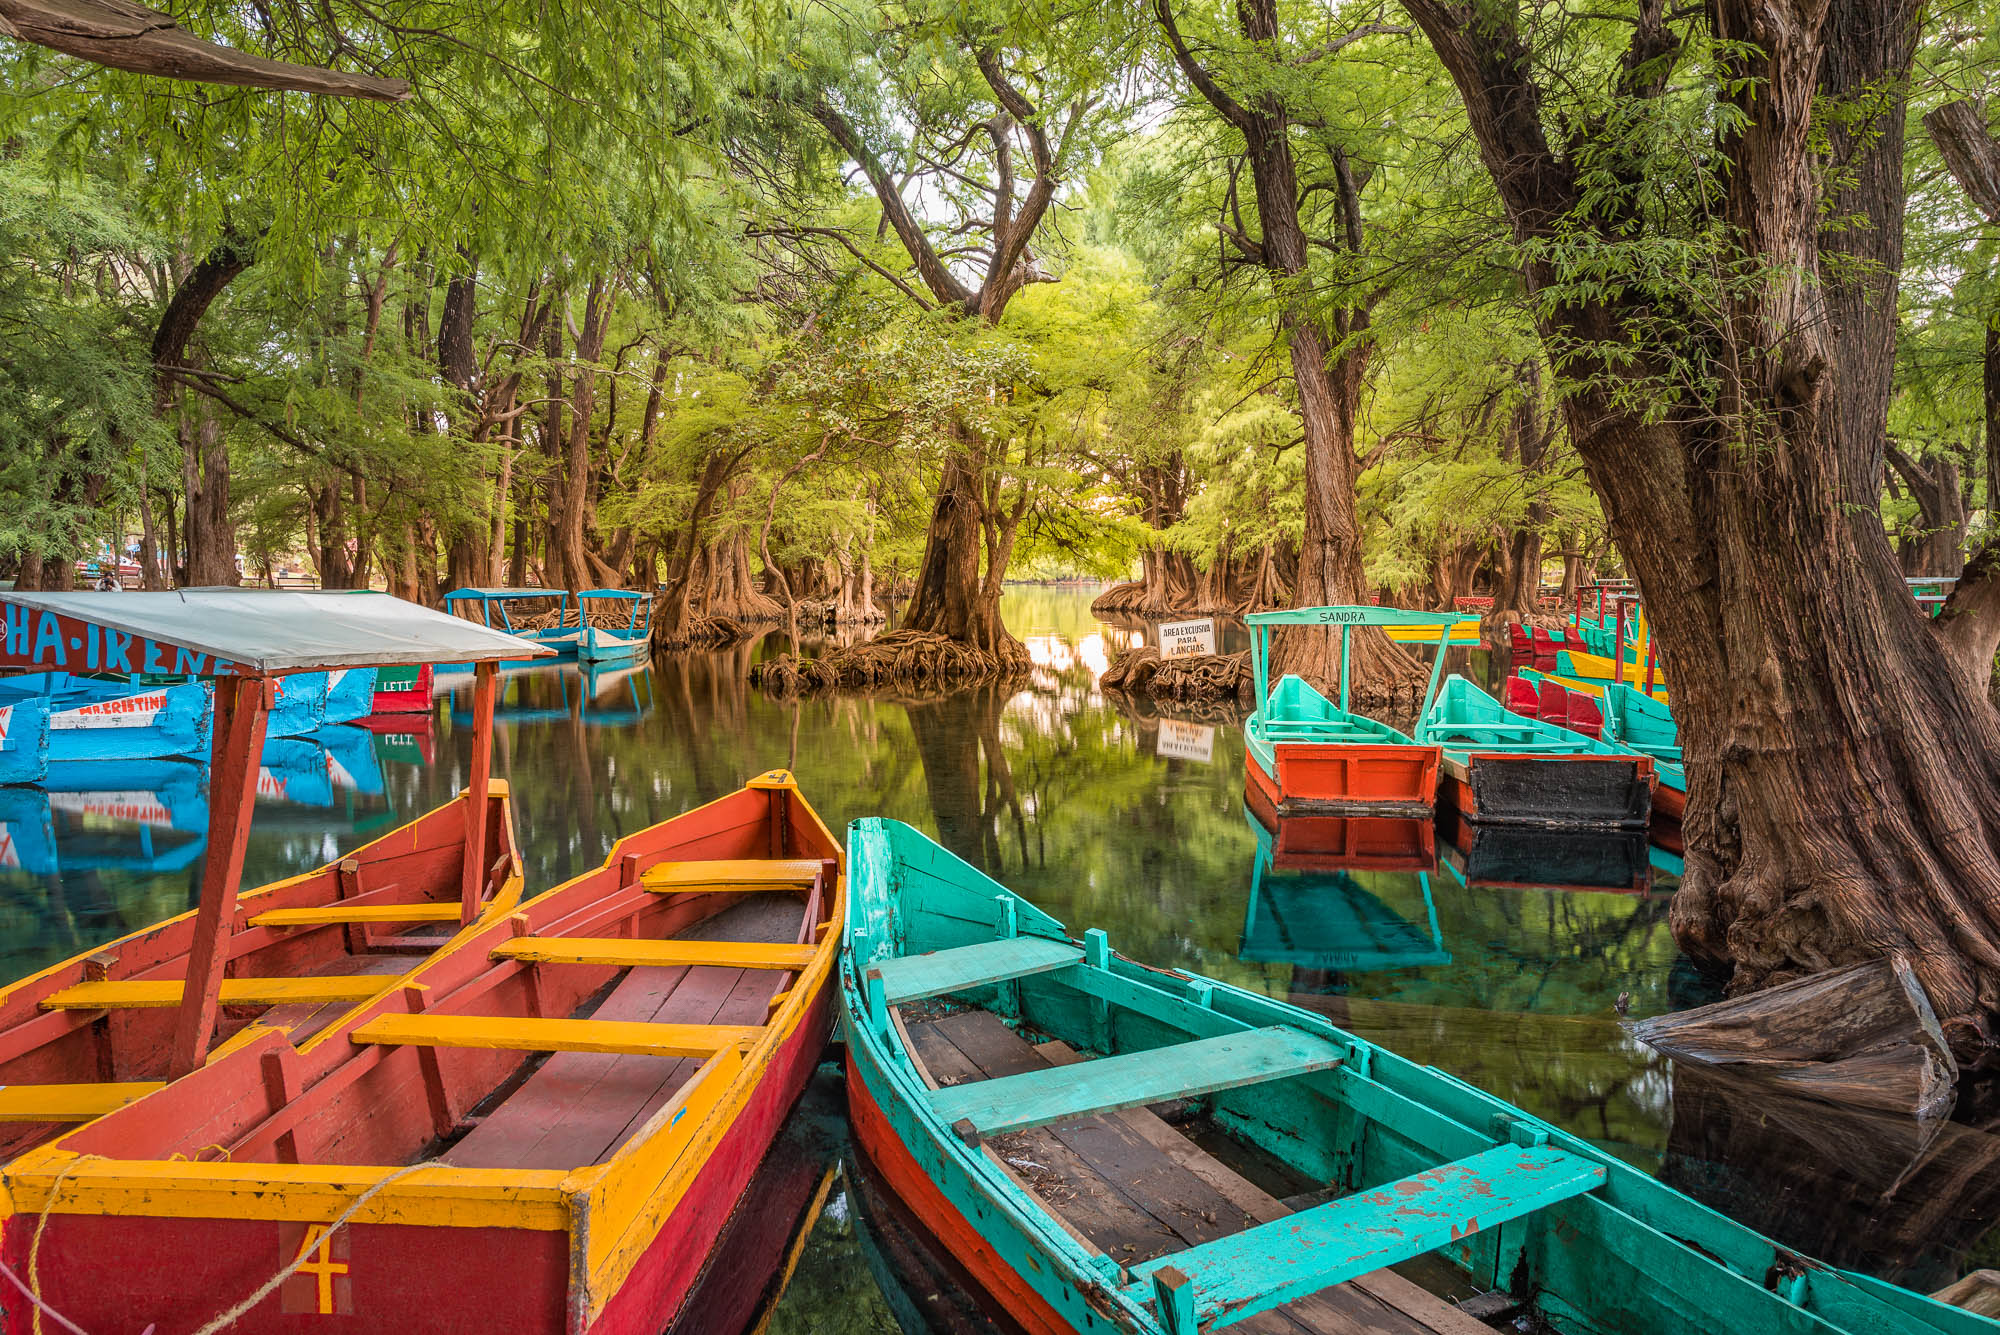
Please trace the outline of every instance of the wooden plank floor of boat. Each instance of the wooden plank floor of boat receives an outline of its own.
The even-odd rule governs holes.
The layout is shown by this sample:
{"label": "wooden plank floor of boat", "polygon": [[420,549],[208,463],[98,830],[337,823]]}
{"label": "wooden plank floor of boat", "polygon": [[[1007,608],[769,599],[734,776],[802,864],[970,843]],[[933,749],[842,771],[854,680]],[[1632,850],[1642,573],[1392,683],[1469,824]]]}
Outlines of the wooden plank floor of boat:
{"label": "wooden plank floor of boat", "polygon": [[[984,1142],[993,1155],[1074,1234],[1127,1266],[1234,1233],[1292,1212],[1287,1207],[1150,1111],[1139,1108],[996,1137]],[[1386,1268],[1232,1326],[1251,1335],[1494,1335],[1491,1328]],[[941,1086],[1006,1076],[1077,1059],[1062,1044],[1031,1045],[989,1011],[969,1010],[931,1019],[902,1011],[910,1044],[934,1084]]]}
{"label": "wooden plank floor of boat", "polygon": [[[570,1169],[604,1162],[700,1069],[703,1059],[574,1052],[555,1053],[442,1157],[442,1161],[465,1168]],[[588,1017],[596,1020],[756,1026],[764,1024],[783,974],[766,968],[632,967]],[[679,934],[677,939],[792,943],[800,939],[804,903],[795,895],[758,892]]]}

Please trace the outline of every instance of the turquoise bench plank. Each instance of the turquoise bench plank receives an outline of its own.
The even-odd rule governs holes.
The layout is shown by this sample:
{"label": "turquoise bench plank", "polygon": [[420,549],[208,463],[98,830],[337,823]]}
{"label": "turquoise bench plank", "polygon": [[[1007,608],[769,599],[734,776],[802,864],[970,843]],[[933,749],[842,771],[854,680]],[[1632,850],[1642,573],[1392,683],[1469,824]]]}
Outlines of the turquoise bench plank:
{"label": "turquoise bench plank", "polygon": [[[1126,1290],[1133,1299],[1188,1310],[1187,1287],[1192,1286],[1192,1316],[1203,1332],[1217,1329],[1592,1190],[1606,1179],[1605,1167],[1575,1154],[1544,1146],[1519,1147],[1508,1144],[1133,1267],[1135,1282]],[[1175,1330],[1174,1319],[1162,1311],[1162,1323]]]}
{"label": "turquoise bench plank", "polygon": [[894,1005],[1054,970],[1080,962],[1082,949],[1069,943],[1041,937],[1025,936],[995,940],[931,953],[884,960],[870,967],[870,973],[880,971],[886,1004]]}
{"label": "turquoise bench plank", "polygon": [[1343,1050],[1332,1043],[1288,1026],[1273,1026],[936,1090],[931,1095],[932,1108],[948,1124],[970,1123],[971,1132],[986,1136],[1332,1068],[1342,1060]]}

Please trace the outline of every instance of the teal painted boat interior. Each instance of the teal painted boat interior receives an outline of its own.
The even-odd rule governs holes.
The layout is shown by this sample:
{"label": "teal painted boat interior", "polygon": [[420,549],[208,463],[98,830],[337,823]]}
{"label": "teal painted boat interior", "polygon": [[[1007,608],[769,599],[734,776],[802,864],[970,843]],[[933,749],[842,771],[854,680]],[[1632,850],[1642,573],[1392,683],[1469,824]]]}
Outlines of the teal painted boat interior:
{"label": "teal painted boat interior", "polygon": [[1246,723],[1246,745],[1266,774],[1277,775],[1276,742],[1414,745],[1412,737],[1385,723],[1354,712],[1342,710],[1304,679],[1287,673],[1274,684],[1267,699]]}
{"label": "teal painted boat interior", "polygon": [[1430,709],[1421,717],[1415,734],[1420,741],[1441,745],[1447,758],[1464,763],[1472,753],[1502,753],[1513,756],[1620,755],[1620,749],[1574,731],[1508,711],[1499,701],[1462,675],[1452,674],[1446,679]]}
{"label": "teal painted boat interior", "polygon": [[[1311,1011],[1217,981],[1125,959],[1095,930],[1071,941],[1063,924],[901,822],[868,818],[849,827],[850,931],[841,973],[844,1030],[853,1072],[901,1142],[995,1254],[1072,1326],[1182,1335],[1212,1331],[1388,1264],[1426,1255],[1446,1261],[1483,1290],[1508,1290],[1551,1330],[1630,1334],[1839,1331],[1909,1335],[1993,1329],[1984,1319],[1832,1269],[1801,1265],[1788,1251],[1552,1124],[1346,1031]],[[1085,1246],[1054,1218],[1040,1188],[976,1146],[980,1139],[1166,1099],[1191,1100],[1208,1127],[1334,1190],[1284,1218],[1128,1265]],[[924,1080],[890,1008],[915,1004],[986,1010],[1034,1042],[1060,1041],[1090,1060],[934,1087]]]}

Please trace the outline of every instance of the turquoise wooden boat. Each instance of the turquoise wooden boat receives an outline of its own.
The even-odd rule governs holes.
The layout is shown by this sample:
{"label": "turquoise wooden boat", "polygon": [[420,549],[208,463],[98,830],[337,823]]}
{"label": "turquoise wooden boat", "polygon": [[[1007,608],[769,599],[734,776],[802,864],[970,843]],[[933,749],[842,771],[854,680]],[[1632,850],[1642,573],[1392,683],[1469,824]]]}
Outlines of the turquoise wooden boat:
{"label": "turquoise wooden boat", "polygon": [[[631,663],[649,650],[653,602],[649,594],[629,590],[595,589],[578,594],[578,604],[582,626],[576,645],[576,657],[584,664],[600,667]],[[588,613],[593,603],[630,604],[628,625],[616,629],[600,627],[591,622]]]}
{"label": "turquoise wooden boat", "polygon": [[[1440,753],[1396,729],[1349,709],[1350,636],[1356,626],[1413,631],[1428,628],[1446,636],[1459,617],[1367,605],[1288,609],[1249,615],[1254,690],[1259,705],[1246,724],[1246,780],[1281,817],[1303,813],[1360,813],[1380,815],[1426,815],[1433,809]],[[1274,686],[1269,679],[1273,627],[1338,629],[1340,636],[1340,699],[1336,705],[1301,677],[1287,673]],[[1444,652],[1435,655],[1425,697],[1426,706],[1437,687]]]}
{"label": "turquoise wooden boat", "polygon": [[1418,741],[1442,746],[1441,787],[1458,812],[1473,822],[1585,828],[1646,827],[1651,813],[1655,765],[1653,759],[1511,711],[1471,682],[1455,674],[1448,678],[1417,726]]}
{"label": "turquoise wooden boat", "polygon": [[1119,955],[1095,929],[1076,942],[1062,924],[904,824],[869,818],[849,829],[850,919],[841,968],[849,1105],[857,1143],[871,1169],[943,1245],[1009,1323],[1041,1335],[1113,1331],[1198,1335],[1253,1321],[1257,1330],[1465,1332],[1475,1319],[1385,1267],[1429,1254],[1476,1288],[1519,1304],[1508,1321],[1569,1335],[1993,1335],[1993,1323],[1896,1287],[1812,1262],[1682,1195],[1585,1141],[1434,1069],[1419,1066],[1283,1001]]}
{"label": "turquoise wooden boat", "polygon": [[[503,671],[577,659],[580,630],[574,597],[567,590],[534,588],[467,588],[448,591],[441,600],[445,611],[502,632],[546,646],[555,656],[505,661],[498,666]],[[556,627],[521,631],[514,626],[511,615],[525,604],[541,604],[540,612],[552,608],[560,613]],[[470,663],[438,665],[438,673],[472,672]]]}

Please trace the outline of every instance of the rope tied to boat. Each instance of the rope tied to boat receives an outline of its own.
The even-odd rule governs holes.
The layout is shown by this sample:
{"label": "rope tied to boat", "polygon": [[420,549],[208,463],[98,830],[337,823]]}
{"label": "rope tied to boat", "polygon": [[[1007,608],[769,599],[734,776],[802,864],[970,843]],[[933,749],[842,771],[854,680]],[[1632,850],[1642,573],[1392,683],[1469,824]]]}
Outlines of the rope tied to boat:
{"label": "rope tied to boat", "polygon": [[[274,1293],[302,1267],[312,1254],[312,1249],[305,1249],[248,1297],[199,1329],[195,1335],[217,1335],[253,1310]],[[324,1236],[329,1239],[374,1198],[399,1179],[430,1166],[429,1162],[419,1162],[390,1173],[358,1196],[328,1225]]]}
{"label": "rope tied to boat", "polygon": [[[31,1327],[34,1335],[44,1335],[44,1314],[75,1335],[88,1335],[80,1327],[50,1306],[40,1295],[39,1260],[45,1229],[63,1184],[71,1174],[86,1163],[102,1157],[87,1154],[74,1157],[58,1174],[52,1183],[39,1213],[30,1248],[27,1281],[23,1280],[1,1261],[0,1272],[29,1299],[32,1305]],[[152,1335],[153,1325],[149,1324],[141,1335]]]}

